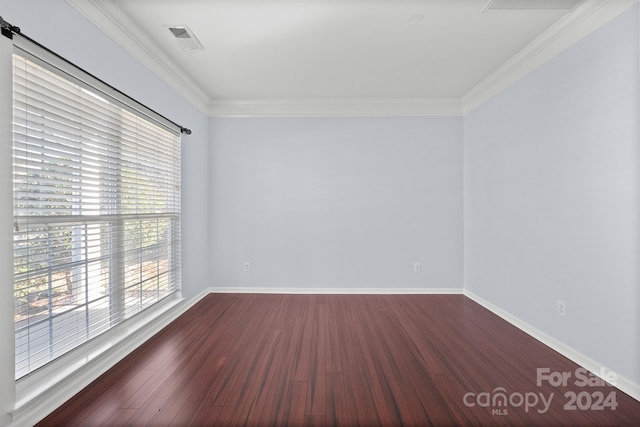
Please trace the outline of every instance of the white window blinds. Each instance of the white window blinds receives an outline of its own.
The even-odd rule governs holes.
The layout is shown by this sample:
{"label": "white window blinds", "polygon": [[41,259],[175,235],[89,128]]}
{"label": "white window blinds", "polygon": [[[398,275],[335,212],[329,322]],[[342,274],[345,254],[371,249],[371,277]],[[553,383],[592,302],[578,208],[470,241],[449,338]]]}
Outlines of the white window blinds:
{"label": "white window blinds", "polygon": [[14,276],[16,379],[23,376],[166,297],[180,286],[180,136],[177,130],[171,129],[80,81],[19,50],[14,55],[13,87]]}

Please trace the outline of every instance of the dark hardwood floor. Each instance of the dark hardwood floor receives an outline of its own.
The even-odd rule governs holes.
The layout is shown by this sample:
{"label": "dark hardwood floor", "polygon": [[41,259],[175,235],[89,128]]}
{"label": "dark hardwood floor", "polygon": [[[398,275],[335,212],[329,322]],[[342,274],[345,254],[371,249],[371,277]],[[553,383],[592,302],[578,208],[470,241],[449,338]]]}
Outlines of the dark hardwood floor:
{"label": "dark hardwood floor", "polygon": [[[610,385],[595,385],[596,377],[586,377],[592,383],[580,387],[584,376],[578,366],[462,295],[285,295],[211,294],[45,419],[38,425],[47,426],[241,426],[381,426],[552,425],[573,426],[640,425],[640,403]],[[537,368],[549,368],[546,376],[537,384]],[[565,385],[553,382],[565,372],[569,374]]]}

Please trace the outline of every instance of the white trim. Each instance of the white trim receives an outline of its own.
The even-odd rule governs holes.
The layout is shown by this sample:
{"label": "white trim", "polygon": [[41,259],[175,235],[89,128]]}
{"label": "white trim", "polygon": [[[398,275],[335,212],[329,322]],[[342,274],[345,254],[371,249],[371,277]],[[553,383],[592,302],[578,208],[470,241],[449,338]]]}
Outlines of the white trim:
{"label": "white trim", "polygon": [[249,293],[262,294],[332,294],[336,295],[351,294],[375,294],[388,295],[397,294],[401,295],[408,294],[463,294],[463,288],[306,288],[284,287],[260,287],[228,286],[226,287],[211,287],[206,290],[210,293],[232,293],[245,294]]}
{"label": "white trim", "polygon": [[12,58],[13,46],[10,39],[0,35],[0,92],[0,283],[4,284],[0,288],[0,336],[7,340],[0,347],[0,425],[4,425],[9,419],[7,413],[13,405],[15,398],[14,380],[15,376],[15,340],[13,270],[14,272],[13,247],[13,143],[12,127],[13,111],[13,84],[12,73],[13,63]]}
{"label": "white trim", "polygon": [[22,394],[18,391],[19,396],[12,414],[13,420],[10,426],[34,425],[56,409],[145,342],[184,313],[209,293],[205,291],[186,303],[181,297],[169,302],[159,310],[154,310],[135,323],[124,322],[111,330],[112,334],[105,333],[105,337],[99,337],[78,349],[84,352],[84,356],[72,363],[67,363],[65,368],[56,366],[55,372],[47,372],[46,379],[35,385],[33,380],[21,385],[22,380],[16,384],[16,388],[23,388]]}
{"label": "white trim", "polygon": [[[465,288],[463,294],[472,300],[500,317],[537,340],[571,360],[582,367],[588,370],[596,375],[600,375],[602,369],[606,369],[607,373],[613,370],[581,353],[544,332],[543,332],[506,311],[482,298]],[[620,390],[637,400],[640,401],[640,386],[627,378],[623,377],[618,374],[615,386]]]}
{"label": "white trim", "polygon": [[459,98],[451,97],[447,98],[355,99],[294,99],[218,100],[212,101],[209,111],[209,117],[353,117],[364,116],[368,117],[385,116],[462,116],[462,104]]}
{"label": "white trim", "polygon": [[143,64],[204,114],[208,111],[210,101],[203,90],[190,78],[186,76],[175,66],[170,58],[142,31],[110,0],[65,0],[69,4]]}
{"label": "white trim", "polygon": [[504,90],[565,50],[587,35],[594,31],[638,2],[638,0],[586,0],[530,43],[523,49],[483,80],[462,97],[463,114],[466,114]]}
{"label": "white trim", "polygon": [[172,61],[145,33],[139,30],[112,0],[65,0],[71,5],[202,112],[211,117],[298,117],[317,116],[340,117],[365,116],[462,115],[471,111],[551,59],[584,37],[640,1],[638,0],[586,0],[574,9],[460,98],[455,97],[447,98],[331,99],[233,99],[224,100],[209,98],[204,90],[182,72]]}

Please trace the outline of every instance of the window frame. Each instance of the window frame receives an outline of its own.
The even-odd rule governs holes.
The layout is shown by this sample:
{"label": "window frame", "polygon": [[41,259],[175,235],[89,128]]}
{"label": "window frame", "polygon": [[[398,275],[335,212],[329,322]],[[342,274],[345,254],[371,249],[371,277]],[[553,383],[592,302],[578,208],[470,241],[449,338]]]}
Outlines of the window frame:
{"label": "window frame", "polygon": [[[181,289],[181,238],[180,234],[181,224],[180,200],[178,202],[177,220],[175,224],[177,240],[175,245],[177,266],[175,266],[175,289],[149,307],[144,308],[140,313],[129,319],[123,319],[97,337],[88,340],[71,350],[23,376],[16,379],[16,407],[20,407],[37,395],[37,390],[43,390],[75,371],[78,367],[105,357],[105,352],[122,345],[127,338],[140,333],[143,327],[169,310],[182,300]],[[35,58],[38,63],[43,63],[57,74],[63,74],[67,79],[84,86],[89,90],[98,92],[134,114],[140,115],[178,134],[178,154],[180,150],[180,128],[147,108],[135,102],[89,75],[65,62],[58,57],[23,39],[17,37],[13,42],[13,52],[28,58]],[[180,191],[180,160],[178,156],[178,200]],[[14,141],[12,131],[10,141]],[[16,306],[12,297],[12,306]],[[13,168],[9,168],[10,174]]]}

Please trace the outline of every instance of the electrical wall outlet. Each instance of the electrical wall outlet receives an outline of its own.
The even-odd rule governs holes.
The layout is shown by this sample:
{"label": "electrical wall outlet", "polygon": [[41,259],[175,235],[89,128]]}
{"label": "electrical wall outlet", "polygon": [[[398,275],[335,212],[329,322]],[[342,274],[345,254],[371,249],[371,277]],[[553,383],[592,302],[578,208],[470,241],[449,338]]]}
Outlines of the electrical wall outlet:
{"label": "electrical wall outlet", "polygon": [[566,302],[562,300],[557,300],[557,311],[558,315],[565,317],[566,315]]}
{"label": "electrical wall outlet", "polygon": [[420,273],[421,271],[421,264],[419,263],[414,263],[414,273]]}
{"label": "electrical wall outlet", "polygon": [[249,272],[250,270],[250,262],[244,262],[244,270],[245,272]]}

